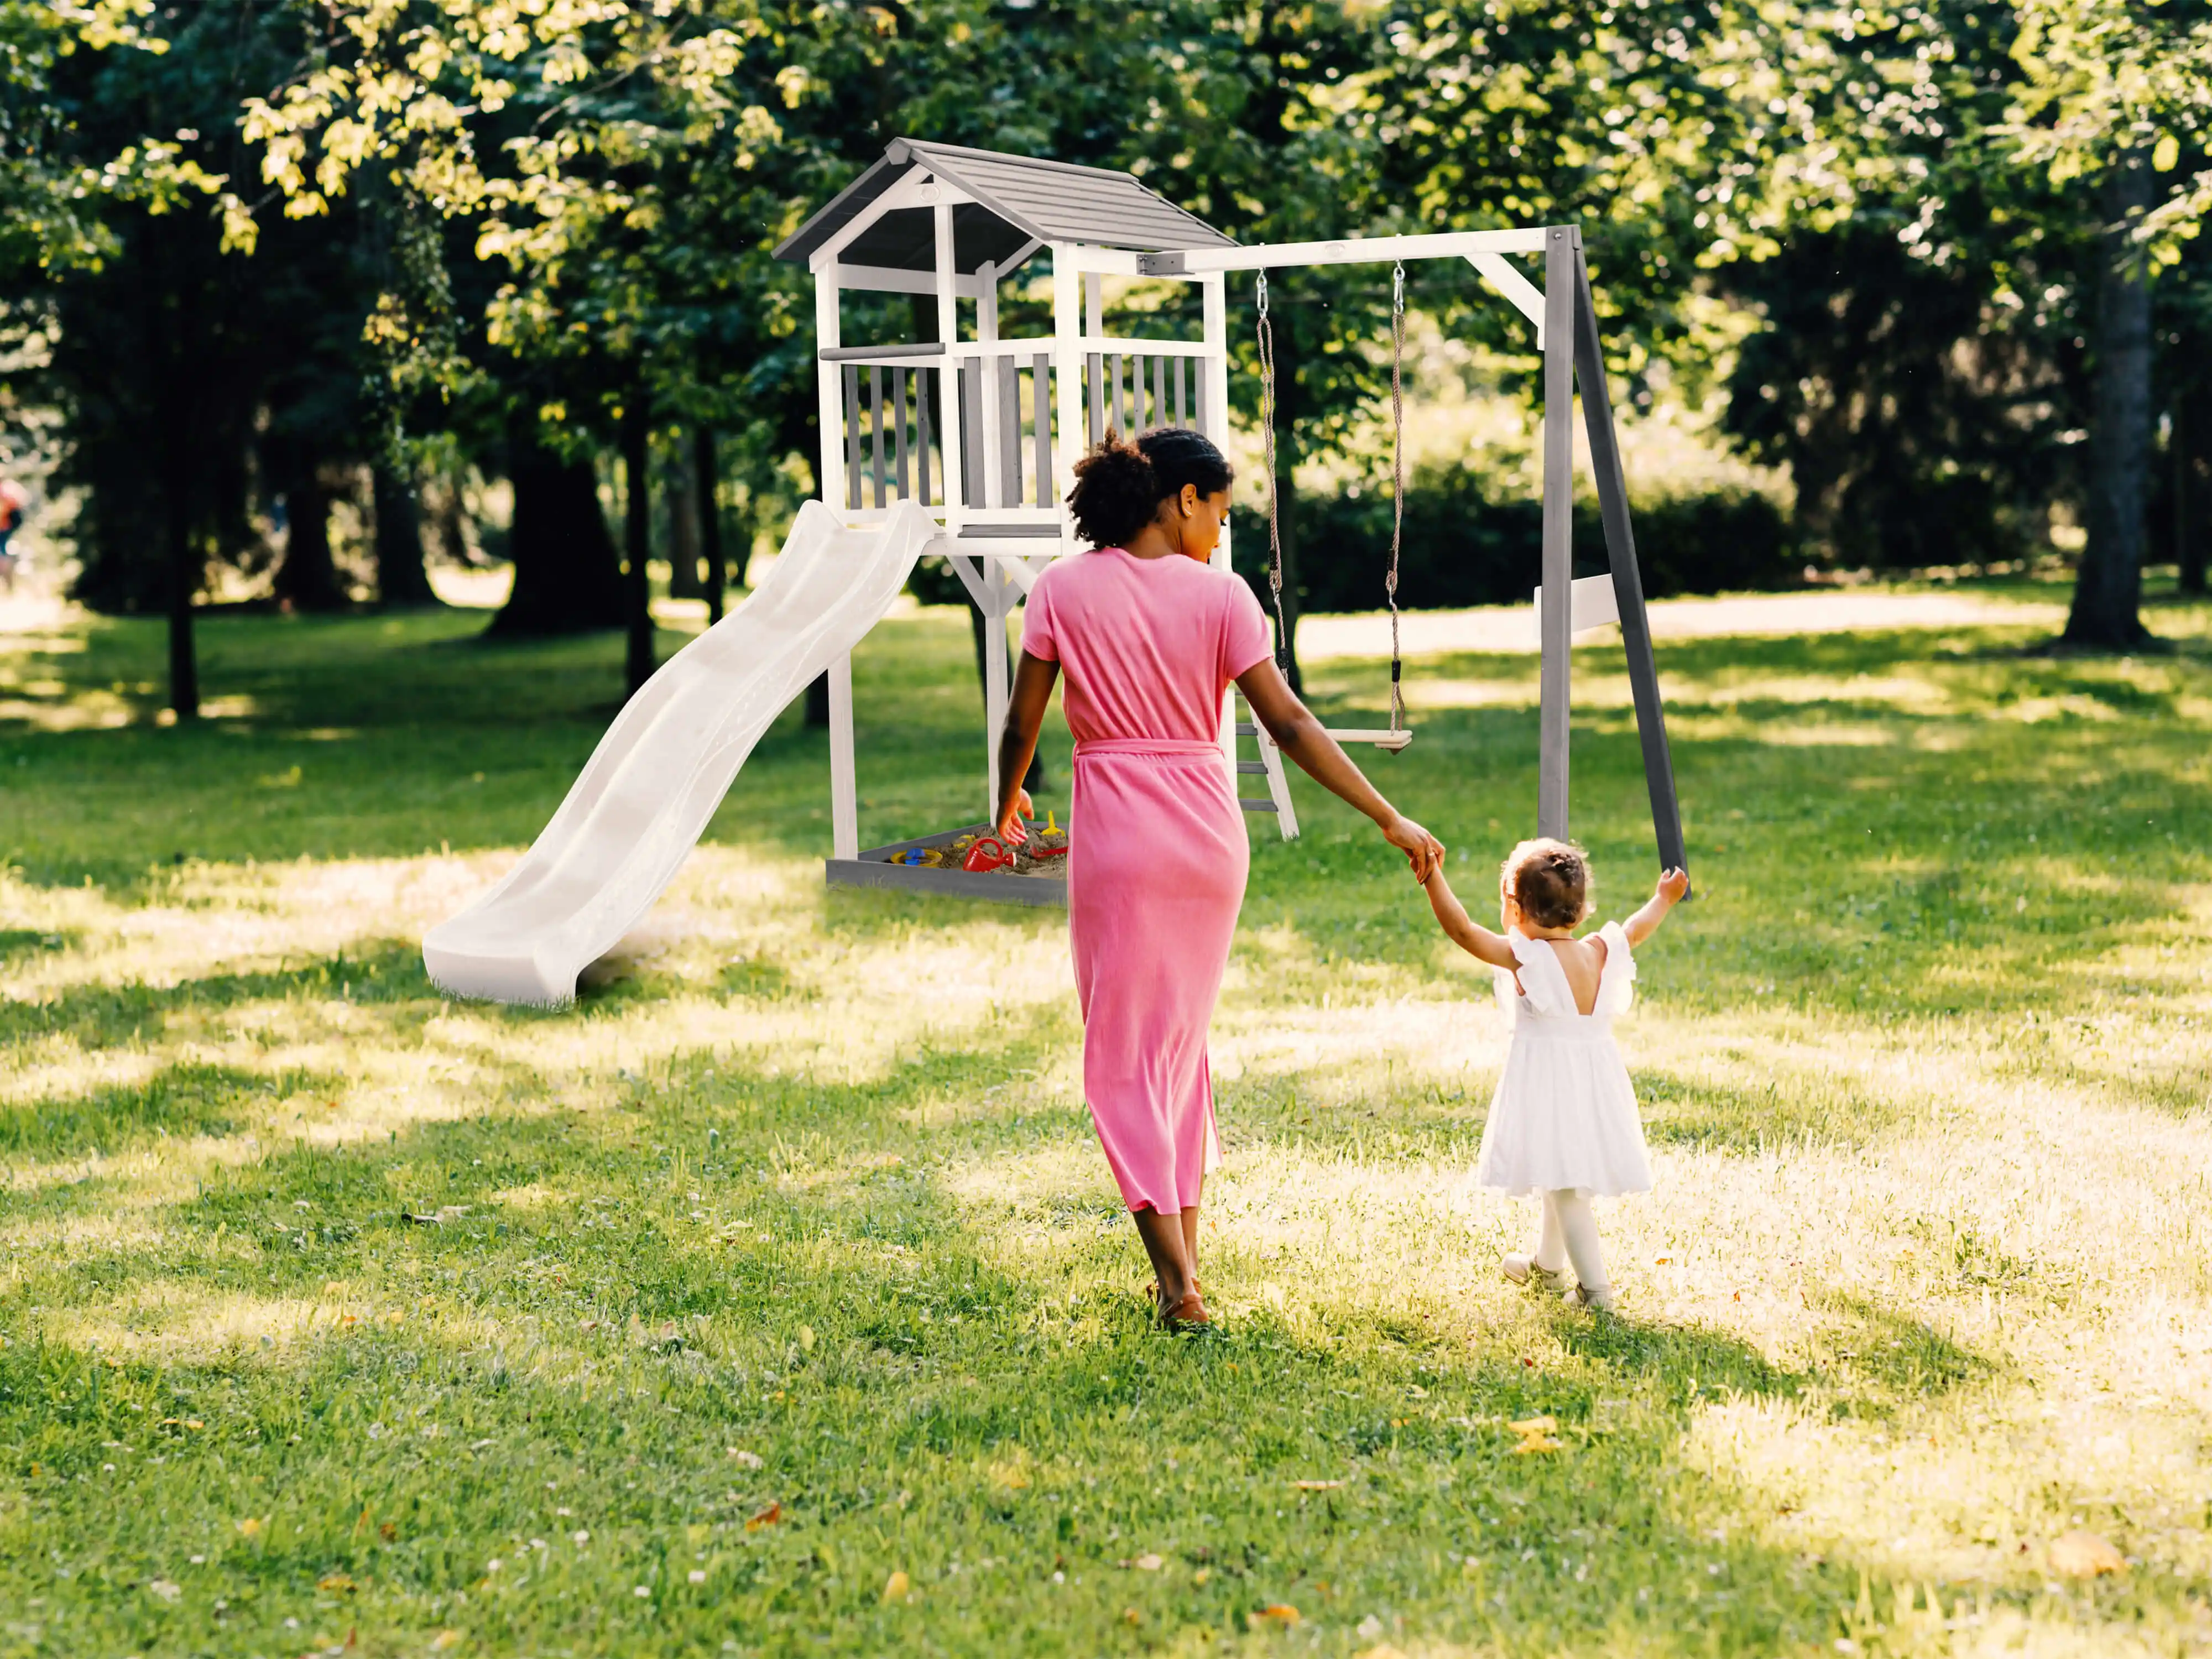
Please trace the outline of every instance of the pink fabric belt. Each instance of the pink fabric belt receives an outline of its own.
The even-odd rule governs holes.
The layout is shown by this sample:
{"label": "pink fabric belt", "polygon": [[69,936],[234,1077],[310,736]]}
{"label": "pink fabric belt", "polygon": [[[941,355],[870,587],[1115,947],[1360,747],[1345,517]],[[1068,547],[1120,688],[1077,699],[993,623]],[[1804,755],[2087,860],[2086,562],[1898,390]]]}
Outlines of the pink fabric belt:
{"label": "pink fabric belt", "polygon": [[1103,755],[1156,755],[1182,757],[1219,757],[1222,751],[1217,742],[1164,738],[1121,738],[1118,739],[1083,739],[1074,745],[1075,758]]}

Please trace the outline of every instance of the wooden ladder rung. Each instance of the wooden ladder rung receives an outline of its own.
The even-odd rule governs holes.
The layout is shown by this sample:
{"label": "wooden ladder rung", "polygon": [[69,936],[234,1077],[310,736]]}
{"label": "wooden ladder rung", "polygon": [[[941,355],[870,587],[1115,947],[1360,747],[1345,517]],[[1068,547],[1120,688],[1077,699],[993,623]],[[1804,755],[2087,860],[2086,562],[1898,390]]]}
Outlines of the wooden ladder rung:
{"label": "wooden ladder rung", "polygon": [[1259,733],[1259,728],[1256,724],[1249,722],[1237,722],[1235,728],[1236,735],[1242,737],[1256,737]]}
{"label": "wooden ladder rung", "polygon": [[1239,774],[1265,775],[1268,770],[1263,761],[1240,761],[1236,763],[1236,769]]}
{"label": "wooden ladder rung", "polygon": [[1243,811],[1272,813],[1280,811],[1275,802],[1270,799],[1240,798],[1239,804]]}

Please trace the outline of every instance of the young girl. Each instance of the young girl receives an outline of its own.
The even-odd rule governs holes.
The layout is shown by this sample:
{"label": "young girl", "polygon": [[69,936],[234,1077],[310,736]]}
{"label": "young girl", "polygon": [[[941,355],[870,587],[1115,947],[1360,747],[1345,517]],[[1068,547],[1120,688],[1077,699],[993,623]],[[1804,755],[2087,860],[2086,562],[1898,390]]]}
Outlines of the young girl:
{"label": "young girl", "polygon": [[1425,885],[1440,924],[1459,946],[1501,970],[1497,992],[1514,1019],[1510,1048],[1483,1136],[1477,1177],[1486,1188],[1542,1197],[1540,1227],[1533,1250],[1502,1258],[1508,1279],[1566,1292],[1569,1300],[1609,1311],[1615,1299],[1604,1267],[1589,1197],[1649,1191],[1652,1184],[1633,1089],[1611,1033],[1611,1021],[1630,1003],[1635,969],[1632,950],[1649,938],[1689,885],[1685,871],[1666,871],[1646,904],[1624,924],[1609,922],[1590,939],[1572,936],[1590,910],[1591,879],[1583,850],[1554,839],[1536,839],[1516,846],[1501,866],[1502,936],[1471,921],[1437,866]]}

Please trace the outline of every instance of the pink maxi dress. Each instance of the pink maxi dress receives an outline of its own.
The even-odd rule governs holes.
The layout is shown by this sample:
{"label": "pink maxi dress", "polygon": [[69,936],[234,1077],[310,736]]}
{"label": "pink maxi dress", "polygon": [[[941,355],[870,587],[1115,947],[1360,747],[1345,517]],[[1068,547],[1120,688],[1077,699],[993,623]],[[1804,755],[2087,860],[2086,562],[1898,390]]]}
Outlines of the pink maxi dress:
{"label": "pink maxi dress", "polygon": [[1143,561],[1114,547],[1058,562],[1041,575],[1025,605],[1023,651],[1062,666],[1064,712],[1075,740],[1068,874],[1071,944],[1084,1022],[1084,1089],[1103,1151],[1129,1209],[1174,1213],[1198,1202],[1204,1176],[1218,1161],[1206,1038],[1248,875],[1249,846],[1218,739],[1222,699],[1229,683],[1270,653],[1265,616],[1243,580],[1178,555]]}

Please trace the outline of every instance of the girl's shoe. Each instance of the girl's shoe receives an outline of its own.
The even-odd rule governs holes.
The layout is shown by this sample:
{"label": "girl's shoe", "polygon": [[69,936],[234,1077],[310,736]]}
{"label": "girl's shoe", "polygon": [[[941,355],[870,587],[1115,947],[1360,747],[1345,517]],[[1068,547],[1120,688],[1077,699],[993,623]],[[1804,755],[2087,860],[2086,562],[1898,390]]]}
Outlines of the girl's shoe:
{"label": "girl's shoe", "polygon": [[1559,1293],[1565,1291],[1571,1281],[1565,1269],[1556,1272],[1543,1269],[1535,1263],[1533,1255],[1523,1253],[1509,1253],[1501,1257],[1501,1269],[1505,1278],[1516,1285],[1526,1285],[1534,1279],[1537,1288]]}
{"label": "girl's shoe", "polygon": [[1610,1286],[1594,1291],[1585,1285],[1578,1284],[1565,1292],[1565,1300],[1572,1306],[1610,1313],[1616,1311],[1616,1295]]}

